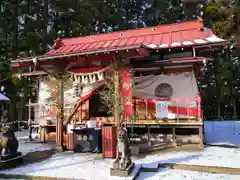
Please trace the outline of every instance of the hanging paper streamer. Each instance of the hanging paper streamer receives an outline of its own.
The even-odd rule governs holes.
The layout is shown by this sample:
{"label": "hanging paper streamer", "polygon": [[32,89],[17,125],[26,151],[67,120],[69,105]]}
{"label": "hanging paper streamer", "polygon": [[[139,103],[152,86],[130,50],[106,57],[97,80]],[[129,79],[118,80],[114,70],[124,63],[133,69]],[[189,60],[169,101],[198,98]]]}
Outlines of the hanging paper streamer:
{"label": "hanging paper streamer", "polygon": [[99,72],[98,75],[99,82],[100,81],[104,79],[103,74],[103,72]]}
{"label": "hanging paper streamer", "polygon": [[96,81],[96,75],[92,75],[92,83],[95,83]]}
{"label": "hanging paper streamer", "polygon": [[77,80],[80,84],[89,84],[97,82],[95,81],[100,81],[104,80],[104,76],[105,72],[106,71],[111,67],[107,67],[102,69],[101,70],[88,73],[77,73],[69,72],[71,75],[71,79],[73,82]]}
{"label": "hanging paper streamer", "polygon": [[166,101],[156,101],[155,108],[156,106],[156,118],[159,119],[168,117],[168,102]]}

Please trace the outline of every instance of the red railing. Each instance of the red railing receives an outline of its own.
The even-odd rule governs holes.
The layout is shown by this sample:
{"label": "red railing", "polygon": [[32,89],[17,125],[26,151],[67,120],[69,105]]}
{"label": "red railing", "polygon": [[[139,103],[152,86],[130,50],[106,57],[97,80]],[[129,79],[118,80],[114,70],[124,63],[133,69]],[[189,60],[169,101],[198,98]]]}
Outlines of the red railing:
{"label": "red railing", "polygon": [[202,121],[201,108],[201,100],[199,95],[198,94],[196,98],[175,98],[167,99],[169,98],[149,99],[134,99],[133,102],[133,114],[136,118],[137,120],[141,119],[142,121],[143,119],[150,120],[157,120],[156,115],[156,109],[155,107],[156,101],[167,101],[168,103],[168,111],[169,115],[168,119],[172,119],[178,121],[182,119],[189,120],[187,121],[194,119],[198,121]]}

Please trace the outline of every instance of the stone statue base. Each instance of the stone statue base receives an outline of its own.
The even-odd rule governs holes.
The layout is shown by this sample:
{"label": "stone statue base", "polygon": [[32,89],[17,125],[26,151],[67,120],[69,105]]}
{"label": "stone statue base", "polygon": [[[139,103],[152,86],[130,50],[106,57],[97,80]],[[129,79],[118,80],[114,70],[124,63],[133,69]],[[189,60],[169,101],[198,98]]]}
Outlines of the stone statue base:
{"label": "stone statue base", "polygon": [[0,155],[0,167],[1,171],[3,169],[12,168],[22,164],[23,163],[23,159],[22,154],[21,152],[16,152],[18,153],[4,155]]}
{"label": "stone statue base", "polygon": [[135,164],[131,161],[128,162],[126,168],[120,168],[119,161],[115,161],[113,164],[113,168],[110,169],[110,175],[113,176],[127,177],[132,171],[135,166]]}

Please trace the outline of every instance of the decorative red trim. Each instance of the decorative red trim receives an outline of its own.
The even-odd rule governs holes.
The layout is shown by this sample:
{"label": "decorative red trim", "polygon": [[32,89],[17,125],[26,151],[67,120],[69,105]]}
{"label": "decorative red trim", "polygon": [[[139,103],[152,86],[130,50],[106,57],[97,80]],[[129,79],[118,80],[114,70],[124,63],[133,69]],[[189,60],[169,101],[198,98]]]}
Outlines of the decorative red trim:
{"label": "decorative red trim", "polygon": [[168,106],[168,112],[173,113],[178,115],[191,116],[197,117],[198,113],[197,108],[190,108],[182,107],[172,106]]}
{"label": "decorative red trim", "polygon": [[98,71],[104,68],[105,67],[99,66],[94,67],[85,68],[79,67],[75,67],[68,70],[74,73],[92,73],[90,72]]}
{"label": "decorative red trim", "polygon": [[145,101],[149,102],[164,101],[187,101],[191,102],[192,101],[196,102],[197,100],[197,98],[163,98],[149,99],[138,99],[135,97],[134,96],[134,101],[139,102],[145,102]]}
{"label": "decorative red trim", "polygon": [[[178,115],[190,116],[199,117],[199,111],[198,113],[199,107],[197,103],[197,107],[188,107],[172,106],[168,106],[168,110],[170,113],[174,113]],[[147,107],[149,107],[153,109],[155,109],[155,102],[158,100],[149,100],[139,99],[137,99],[133,101],[136,101],[136,103],[143,103],[145,106],[147,103]],[[177,101],[184,101],[195,102],[196,102],[196,104],[198,99],[188,98],[174,98],[176,102]],[[169,101],[175,101],[173,100],[166,100]]]}
{"label": "decorative red trim", "polygon": [[202,57],[185,57],[181,58],[174,58],[168,60],[171,62],[200,62],[204,60],[206,58]]}

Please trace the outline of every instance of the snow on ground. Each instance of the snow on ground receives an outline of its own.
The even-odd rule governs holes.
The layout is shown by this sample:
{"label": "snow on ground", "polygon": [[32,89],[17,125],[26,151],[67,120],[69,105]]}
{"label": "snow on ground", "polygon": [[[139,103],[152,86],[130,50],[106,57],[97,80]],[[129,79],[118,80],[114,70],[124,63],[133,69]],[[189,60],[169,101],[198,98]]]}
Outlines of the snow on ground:
{"label": "snow on ground", "polygon": [[41,151],[53,149],[54,145],[55,144],[47,144],[37,143],[33,142],[35,143],[29,143],[21,142],[20,141],[18,150],[20,153],[21,151],[23,155],[28,153],[31,152]]}
{"label": "snow on ground", "polygon": [[[110,174],[110,169],[112,165],[113,159],[96,159],[96,154],[89,154],[65,152],[66,153],[58,153],[54,155],[50,158],[41,162],[36,163],[10,170],[0,171],[0,173],[13,174],[20,174],[40,176],[44,176],[64,178],[72,178],[90,180],[115,180],[132,179],[133,175],[127,178],[111,177]],[[146,167],[157,167],[158,163],[180,163],[196,165],[222,166],[229,167],[236,167],[240,168],[240,162],[236,160],[240,158],[240,149],[216,147],[206,147],[204,151],[195,153],[181,152],[173,152],[165,154],[161,154],[149,155],[145,157],[141,158],[134,158],[133,161],[135,162],[136,166],[132,175],[136,173],[138,168],[141,166]],[[162,170],[157,173],[145,173],[141,174],[141,179],[148,178],[156,180],[161,179],[167,179],[190,180],[221,179],[236,180],[240,179],[240,175],[227,175],[193,172],[182,171],[176,170]]]}
{"label": "snow on ground", "polygon": [[16,136],[18,140],[27,140],[28,138],[28,130],[22,130],[24,131],[15,132],[15,136]]}
{"label": "snow on ground", "polygon": [[[0,173],[13,174],[23,174],[28,175],[43,176],[67,178],[71,178],[91,180],[107,180],[110,179],[115,180],[119,179],[115,177],[110,177],[109,172],[110,174],[110,168],[112,164],[113,160],[108,159],[100,160],[95,160],[96,154],[84,154],[64,153],[58,153],[49,159],[42,162],[31,164],[24,167],[21,167],[11,170],[0,171]],[[131,177],[126,178],[131,180]]]}
{"label": "snow on ground", "polygon": [[159,171],[154,173],[152,172],[147,172],[141,173],[137,180],[238,180],[240,179],[240,175],[233,175],[219,174],[215,174],[198,172],[188,171],[178,170],[160,169]]}
{"label": "snow on ground", "polygon": [[[29,139],[28,138],[28,130],[25,130],[16,132],[15,133],[16,138],[20,141]],[[2,135],[2,133],[0,133],[0,138]]]}
{"label": "snow on ground", "polygon": [[198,165],[218,166],[227,167],[240,168],[240,162],[236,161],[236,159],[240,159],[240,148],[234,148],[214,147],[206,147],[203,152],[179,152],[169,153],[161,155],[151,155],[147,156],[147,164],[144,159],[140,160],[142,164],[143,167],[157,167],[157,164],[162,163],[177,163],[181,164]]}
{"label": "snow on ground", "polygon": [[[7,179],[7,180],[27,180],[25,179],[18,179],[10,178],[12,179]],[[0,178],[0,180],[6,180],[6,179],[5,179]]]}
{"label": "snow on ground", "polygon": [[[31,152],[37,151],[41,151],[48,150],[53,148],[54,144],[50,144],[34,143],[26,142],[27,139],[28,141],[28,130],[24,130],[24,131],[15,132],[15,135],[19,141],[19,147],[18,151],[22,152],[24,154]],[[1,138],[1,134],[0,132],[0,136]]]}

